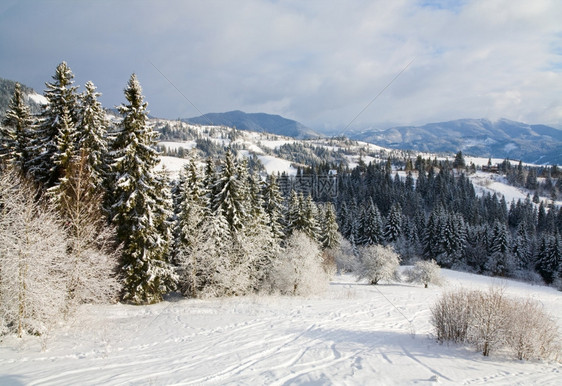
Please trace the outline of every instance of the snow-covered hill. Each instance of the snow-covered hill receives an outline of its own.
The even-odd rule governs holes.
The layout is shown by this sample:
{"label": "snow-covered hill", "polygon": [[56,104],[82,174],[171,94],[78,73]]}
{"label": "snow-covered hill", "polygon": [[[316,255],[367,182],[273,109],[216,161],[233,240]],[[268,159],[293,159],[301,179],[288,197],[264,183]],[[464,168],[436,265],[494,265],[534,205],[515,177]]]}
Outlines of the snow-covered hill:
{"label": "snow-covered hill", "polygon": [[172,297],[153,306],[107,305],[101,306],[85,305],[80,308],[78,314],[46,338],[46,351],[41,348],[41,337],[27,337],[22,340],[9,339],[0,345],[0,385],[118,384],[122,385],[203,384],[286,385],[295,384],[382,385],[431,384],[559,385],[562,379],[562,364],[535,361],[525,362],[496,355],[487,358],[471,349],[454,345],[442,345],[435,342],[430,321],[430,307],[445,290],[461,287],[485,289],[490,286],[502,286],[509,295],[539,299],[562,326],[561,293],[550,288],[444,270],[447,281],[444,287],[424,288],[407,284],[366,285],[350,276],[336,276],[323,296],[308,299],[271,296],[197,300]]}
{"label": "snow-covered hill", "polygon": [[[197,153],[197,139],[205,139],[221,146],[231,145],[240,148],[239,155],[247,157],[256,156],[264,166],[266,173],[285,173],[290,176],[295,175],[300,164],[279,155],[273,154],[274,150],[288,144],[299,144],[304,146],[320,148],[332,153],[351,168],[356,167],[360,159],[366,163],[372,161],[379,162],[385,160],[389,157],[400,159],[409,158],[413,160],[419,155],[426,159],[453,160],[455,154],[441,154],[396,150],[382,147],[365,142],[350,140],[344,137],[311,139],[305,140],[271,134],[237,130],[223,126],[210,126],[189,124],[184,122],[153,119],[153,123],[158,130],[169,136],[176,137],[184,136],[190,139],[182,140],[163,140],[159,142],[160,146],[173,151],[183,147],[185,158],[163,156],[161,163],[175,178],[188,162],[189,154]],[[511,201],[524,200],[529,193],[532,197],[534,192],[511,186],[502,176],[492,173],[479,171],[468,176],[475,186],[477,194],[483,194],[489,192],[504,196],[508,205]],[[466,163],[481,167],[488,164],[489,158],[471,157],[465,157]],[[491,158],[492,164],[500,164],[505,160],[497,158]],[[541,201],[549,203],[550,197],[540,197]],[[406,173],[400,172],[401,178],[405,178]],[[558,201],[556,205],[562,205],[562,201]]]}

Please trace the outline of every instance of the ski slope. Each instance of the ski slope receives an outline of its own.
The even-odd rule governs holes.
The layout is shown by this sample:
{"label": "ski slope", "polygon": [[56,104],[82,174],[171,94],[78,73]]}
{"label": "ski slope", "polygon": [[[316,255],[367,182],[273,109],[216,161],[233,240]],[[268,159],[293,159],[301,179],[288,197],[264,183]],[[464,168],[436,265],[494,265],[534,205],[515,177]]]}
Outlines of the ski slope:
{"label": "ski slope", "polygon": [[445,289],[459,286],[485,288],[490,285],[504,286],[508,294],[540,299],[557,320],[562,324],[562,293],[549,288],[443,270],[447,281],[444,287],[425,288],[407,284],[391,284],[372,286],[356,282],[352,275],[336,276],[323,296],[312,298],[296,298],[273,296],[198,300],[171,297],[162,303],[150,306],[113,305],[97,306],[82,306],[74,317],[62,325],[47,338],[47,351],[41,349],[41,337],[7,338],[0,346],[0,385],[60,385],[65,384],[156,385],[169,384],[196,385],[207,384],[278,385],[311,384],[320,385],[471,384],[515,385],[520,384],[562,385],[562,364],[518,361],[498,355],[486,358],[470,349],[453,345],[440,345],[433,340],[429,308]]}

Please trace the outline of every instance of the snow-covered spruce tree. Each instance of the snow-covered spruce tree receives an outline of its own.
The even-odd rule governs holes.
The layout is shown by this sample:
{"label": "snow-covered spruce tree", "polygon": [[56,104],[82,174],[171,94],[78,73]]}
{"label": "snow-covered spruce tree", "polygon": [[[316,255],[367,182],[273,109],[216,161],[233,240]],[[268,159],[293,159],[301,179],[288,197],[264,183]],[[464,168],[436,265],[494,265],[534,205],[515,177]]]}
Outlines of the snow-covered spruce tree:
{"label": "snow-covered spruce tree", "polygon": [[384,237],[387,243],[392,243],[397,241],[401,234],[402,220],[402,210],[399,204],[394,204],[391,208],[389,215],[385,224],[384,231]]}
{"label": "snow-covered spruce tree", "polygon": [[162,295],[174,289],[178,278],[168,260],[169,234],[165,217],[170,213],[163,207],[168,199],[162,183],[155,174],[154,170],[159,160],[156,150],[154,149],[156,134],[149,125],[146,111],[147,105],[142,94],[142,90],[135,74],[132,74],[125,91],[125,96],[128,104],[119,106],[119,110],[122,115],[121,130],[114,143],[112,171],[113,189],[110,195],[113,222],[117,228],[118,238],[123,245],[121,274],[124,282],[124,300],[137,304],[148,304],[161,301]]}
{"label": "snow-covered spruce tree", "polygon": [[195,251],[200,243],[204,240],[203,227],[205,219],[209,215],[208,210],[208,198],[196,165],[195,160],[191,158],[180,178],[179,195],[176,205],[175,238],[173,257],[174,264],[177,266],[178,278],[178,285],[179,289],[185,296],[196,297],[199,289],[198,280],[198,256],[196,256]]}
{"label": "snow-covered spruce tree", "polygon": [[244,224],[248,217],[247,194],[248,196],[247,182],[244,177],[240,175],[241,172],[248,173],[244,169],[239,167],[231,150],[227,148],[224,161],[218,174],[213,189],[213,194],[211,202],[211,210],[214,212],[221,211],[226,220],[232,233],[243,229]]}
{"label": "snow-covered spruce tree", "polygon": [[425,288],[428,288],[429,284],[441,285],[442,279],[440,272],[440,268],[434,260],[428,261],[420,261],[416,262],[413,268],[406,271],[406,276],[408,277],[408,281],[423,284]]}
{"label": "snow-covered spruce tree", "polygon": [[327,203],[318,207],[318,211],[321,216],[319,221],[320,229],[320,240],[321,244],[323,261],[323,267],[331,279],[338,271],[338,265],[336,261],[336,256],[340,249],[342,237],[338,230],[338,226],[336,220],[336,215],[334,207],[332,203]]}
{"label": "snow-covered spruce tree", "polygon": [[494,225],[492,236],[492,240],[490,248],[490,256],[485,267],[487,271],[493,275],[500,276],[506,276],[513,272],[515,266],[509,247],[509,238],[507,229],[505,224],[496,221]]}
{"label": "snow-covered spruce tree", "polygon": [[36,192],[13,171],[3,171],[0,177],[0,333],[14,333],[21,337],[26,333],[39,335],[47,332],[59,321],[65,309],[66,299],[68,259],[65,232],[56,214],[48,208],[35,202]]}
{"label": "snow-covered spruce tree", "polygon": [[381,216],[380,212],[377,207],[373,202],[372,197],[369,197],[369,203],[366,209],[362,218],[362,225],[363,233],[361,241],[362,244],[372,245],[377,244],[382,244],[384,240],[383,235],[383,225]]}
{"label": "snow-covered spruce tree", "polygon": [[559,235],[549,236],[551,235],[545,235],[540,242],[539,249],[537,254],[536,269],[543,279],[547,284],[558,283],[559,279],[562,278],[562,241]]}
{"label": "snow-covered spruce tree", "polygon": [[276,177],[273,173],[267,176],[263,189],[264,208],[266,213],[269,218],[269,222],[273,236],[278,240],[282,240],[284,238],[283,223],[283,214],[284,210],[283,199],[279,190]]}
{"label": "snow-covered spruce tree", "polygon": [[301,219],[301,213],[303,212],[302,203],[303,203],[302,194],[297,194],[297,192],[292,189],[289,197],[285,214],[285,232],[286,236],[290,236],[294,230],[299,230],[302,228]]}
{"label": "snow-covered spruce tree", "polygon": [[92,82],[88,81],[85,85],[85,92],[80,95],[81,104],[78,115],[79,119],[77,126],[77,145],[79,149],[87,154],[87,162],[91,181],[95,187],[99,187],[107,176],[108,170],[108,146],[107,133],[109,126],[104,110],[98,99],[101,94],[96,91],[96,87]]}
{"label": "snow-covered spruce tree", "polygon": [[444,210],[441,206],[437,206],[430,214],[426,225],[425,232],[422,243],[423,247],[423,256],[425,260],[435,259],[444,252],[443,247],[441,242],[443,238],[444,224],[446,221],[446,216]]}
{"label": "snow-covered spruce tree", "polygon": [[27,174],[27,166],[30,156],[29,152],[30,138],[33,122],[29,106],[26,103],[19,83],[16,83],[13,96],[10,101],[4,120],[0,126],[0,158],[8,163],[12,164],[24,174]]}
{"label": "snow-covered spruce tree", "polygon": [[328,249],[335,250],[339,247],[341,240],[341,236],[338,230],[338,226],[336,220],[336,215],[334,206],[330,203],[324,204],[324,214],[323,218],[324,220],[321,225],[322,249]]}
{"label": "snow-covered spruce tree", "polygon": [[273,291],[278,291],[282,294],[290,295],[305,296],[314,295],[320,293],[326,289],[329,281],[329,278],[322,266],[322,261],[321,252],[318,243],[301,231],[295,230],[291,236],[286,240],[286,244],[284,249],[276,260],[271,277]]}
{"label": "snow-covered spruce tree", "polygon": [[391,246],[372,245],[359,248],[359,265],[357,273],[358,279],[367,279],[371,285],[375,285],[382,281],[398,280],[398,269],[400,261],[400,257]]}
{"label": "snow-covered spruce tree", "polygon": [[202,231],[197,233],[199,239],[195,241],[192,250],[193,262],[192,285],[196,297],[215,297],[235,295],[234,288],[247,288],[248,284],[245,280],[248,276],[249,267],[245,267],[240,264],[233,265],[233,244],[228,223],[220,210],[206,216],[202,225]]}
{"label": "snow-covered spruce tree", "polygon": [[270,216],[265,212],[261,186],[257,176],[251,173],[249,180],[250,184],[249,188],[250,192],[250,217],[244,230],[239,237],[239,252],[249,262],[250,270],[250,279],[253,288],[248,289],[256,291],[263,288],[271,272],[272,267],[280,249],[280,243],[281,239],[275,236],[273,232],[274,228],[270,224]]}
{"label": "snow-covered spruce tree", "polygon": [[466,243],[466,226],[462,215],[455,213],[445,213],[445,217],[443,219],[441,235],[441,249],[442,253],[437,256],[437,262],[444,267],[450,268],[458,264],[463,260],[464,250]]}
{"label": "snow-covered spruce tree", "polygon": [[297,193],[293,190],[289,199],[286,215],[286,234],[290,235],[295,231],[302,231],[315,241],[320,242],[321,236],[321,230],[318,221],[318,208],[310,196],[304,197],[302,193]]}
{"label": "snow-covered spruce tree", "polygon": [[[29,166],[29,170],[38,182],[42,183],[48,188],[54,186],[61,177],[64,165],[61,161],[61,153],[67,150],[75,136],[76,125],[78,120],[78,99],[76,93],[77,86],[73,86],[73,74],[65,61],[57,66],[52,83],[46,83],[47,88],[44,93],[49,103],[43,106],[39,124],[33,135],[32,150],[32,155]],[[71,148],[76,148],[73,142]]]}

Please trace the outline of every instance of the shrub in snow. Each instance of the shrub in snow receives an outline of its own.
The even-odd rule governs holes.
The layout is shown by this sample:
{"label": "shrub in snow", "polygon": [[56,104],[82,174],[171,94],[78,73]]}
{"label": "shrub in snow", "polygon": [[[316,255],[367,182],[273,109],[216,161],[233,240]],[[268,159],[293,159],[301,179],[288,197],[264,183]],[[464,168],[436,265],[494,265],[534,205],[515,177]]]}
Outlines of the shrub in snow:
{"label": "shrub in snow", "polygon": [[508,303],[501,289],[491,288],[488,292],[480,291],[473,292],[471,298],[473,303],[470,322],[468,332],[468,341],[474,345],[476,349],[481,351],[484,356],[489,356],[490,352],[495,351],[504,345],[508,334],[508,325],[506,322],[509,316],[509,310]]}
{"label": "shrub in snow", "polygon": [[338,271],[336,262],[335,257],[336,251],[331,249],[327,249],[322,252],[322,265],[324,270],[330,279],[331,279],[336,275]]}
{"label": "shrub in snow", "polygon": [[455,292],[446,292],[431,309],[431,322],[435,328],[438,342],[451,341],[457,343],[462,343],[467,341],[468,329],[471,322],[472,309],[471,308],[474,304],[471,299],[472,293],[464,289],[460,289]]}
{"label": "shrub in snow", "polygon": [[0,321],[2,325],[0,329],[3,333],[15,333],[20,337],[25,333],[40,335],[47,332],[60,318],[64,311],[67,297],[68,258],[67,251],[66,235],[55,213],[44,207],[37,205],[34,201],[35,191],[25,185],[23,181],[11,173],[4,173],[0,178]]}
{"label": "shrub in snow", "polygon": [[320,293],[326,289],[329,281],[328,276],[322,266],[322,257],[319,244],[300,231],[295,231],[287,240],[284,249],[277,258],[271,274],[272,290],[285,294],[303,296],[313,295]]}
{"label": "shrub in snow", "polygon": [[399,275],[397,270],[399,266],[400,260],[399,255],[395,252],[391,246],[373,245],[362,247],[359,250],[359,264],[357,272],[358,279],[367,279],[371,284],[376,285],[382,280],[390,281],[393,280],[399,280]]}
{"label": "shrub in snow", "polygon": [[420,261],[416,262],[413,268],[406,271],[405,273],[407,277],[409,282],[412,282],[424,284],[424,288],[428,288],[429,284],[441,285],[442,279],[440,272],[440,268],[438,264],[433,260],[428,261]]}
{"label": "shrub in snow", "polygon": [[537,359],[560,359],[562,347],[558,327],[556,323],[544,310],[542,305],[535,300],[529,299],[517,301],[511,301],[509,305],[509,316],[508,320],[509,332],[506,337],[506,344],[518,360]]}
{"label": "shrub in snow", "polygon": [[66,171],[66,176],[61,182],[49,191],[51,201],[64,219],[65,229],[68,235],[68,287],[69,307],[75,304],[86,303],[104,303],[117,300],[121,289],[116,273],[121,249],[114,244],[116,236],[114,228],[107,226],[106,220],[101,211],[102,193],[95,184],[88,163],[87,154],[83,151],[80,156],[72,161]]}
{"label": "shrub in snow", "polygon": [[505,349],[512,353],[517,359],[559,359],[561,346],[558,327],[551,317],[545,312],[540,304],[533,300],[512,299],[505,296],[502,290],[493,288],[488,291],[469,291],[462,289],[455,292],[447,293],[434,305],[431,311],[432,315],[431,321],[436,330],[438,342],[448,341],[470,344],[487,356],[493,351]]}
{"label": "shrub in snow", "polygon": [[346,239],[342,237],[340,245],[334,252],[334,258],[336,266],[338,273],[343,273],[356,271],[358,264],[358,260],[355,254],[354,249],[351,243]]}

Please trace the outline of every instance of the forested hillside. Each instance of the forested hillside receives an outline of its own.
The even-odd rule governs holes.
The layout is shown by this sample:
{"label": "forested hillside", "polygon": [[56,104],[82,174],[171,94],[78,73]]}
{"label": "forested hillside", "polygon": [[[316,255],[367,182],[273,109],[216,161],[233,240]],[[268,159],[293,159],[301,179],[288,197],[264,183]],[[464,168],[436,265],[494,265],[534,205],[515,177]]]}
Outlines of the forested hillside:
{"label": "forested hillside", "polygon": [[[121,300],[134,304],[153,304],[174,290],[188,297],[208,297],[271,293],[306,295],[323,290],[336,269],[365,275],[369,260],[384,256],[387,262],[435,261],[443,267],[546,283],[560,287],[562,210],[556,203],[562,184],[558,167],[513,166],[507,159],[497,167],[490,163],[486,168],[535,194],[515,203],[493,193],[477,194],[469,176],[481,167],[466,163],[460,151],[452,162],[403,151],[392,151],[339,137],[303,141],[261,133],[242,133],[235,129],[150,119],[140,82],[133,73],[124,90],[124,103],[118,107],[118,116],[109,116],[100,104],[95,84],[88,82],[81,93],[66,62],[62,62],[43,94],[47,102],[36,115],[31,112],[21,86],[16,85],[0,130],[1,177],[0,182],[0,256],[0,333],[43,334],[56,322],[56,315],[69,315],[78,304]],[[185,165],[173,178],[159,167],[162,153],[182,158]],[[272,172],[272,162],[289,164],[283,173]]]}

